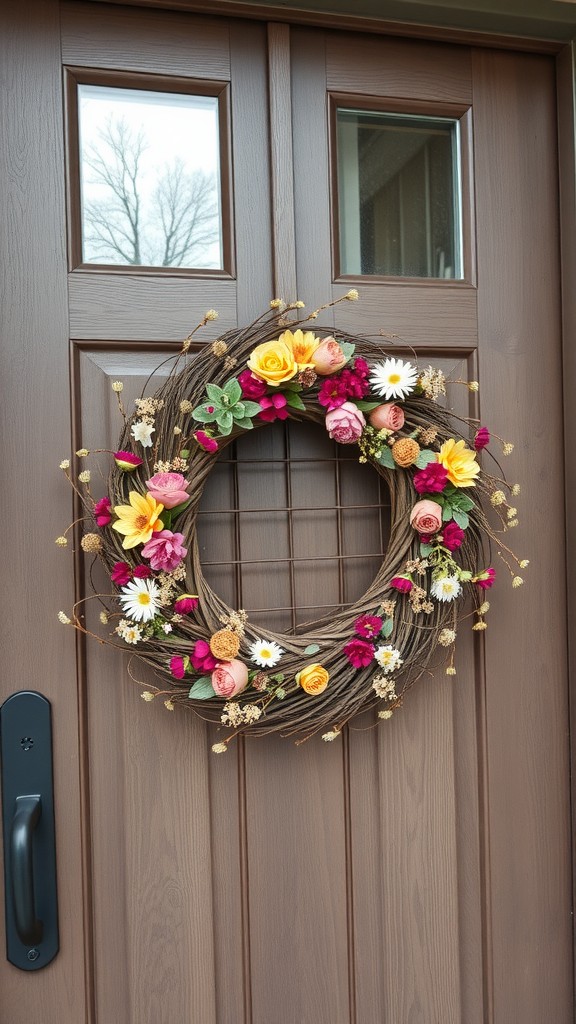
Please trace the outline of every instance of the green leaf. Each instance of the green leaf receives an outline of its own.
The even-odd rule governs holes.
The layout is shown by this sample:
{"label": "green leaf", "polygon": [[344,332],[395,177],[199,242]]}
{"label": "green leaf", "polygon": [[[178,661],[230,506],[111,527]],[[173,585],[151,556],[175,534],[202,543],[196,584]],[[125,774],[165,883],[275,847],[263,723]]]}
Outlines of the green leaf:
{"label": "green leaf", "polygon": [[318,653],[320,650],[320,646],[314,643],[307,646],[303,651],[304,655],[312,655]]}
{"label": "green leaf", "polygon": [[234,419],[234,424],[235,428],[239,428],[243,430],[248,430],[253,429],[253,424],[252,420],[248,417],[244,417],[240,419]]}
{"label": "green leaf", "polygon": [[217,408],[213,407],[213,411],[208,413],[206,405],[202,405],[193,410],[192,415],[195,420],[202,423],[210,423],[217,420],[218,412]]}
{"label": "green leaf", "polygon": [[390,637],[392,633],[393,629],[393,619],[388,617],[384,622],[380,631],[380,635],[385,639]]}
{"label": "green leaf", "polygon": [[218,404],[222,404],[222,399],[223,389],[216,385],[211,383],[207,383],[206,387],[206,391],[208,398],[210,402]]}
{"label": "green leaf", "polygon": [[355,350],[355,344],[350,342],[344,342],[340,341],[339,344],[348,362],[354,354]]}
{"label": "green leaf", "polygon": [[470,511],[475,505],[474,501],[466,494],[455,494],[451,500],[453,506],[464,512]]}
{"label": "green leaf", "polygon": [[423,558],[427,558],[431,554],[432,550],[432,545],[420,543],[420,556]]}
{"label": "green leaf", "polygon": [[167,509],[165,508],[161,514],[160,519],[163,525],[163,529],[171,529],[172,523],[173,514],[173,510]]}
{"label": "green leaf", "polygon": [[230,410],[235,420],[239,419],[243,419],[246,415],[245,404],[241,402],[238,402],[230,406]]}
{"label": "green leaf", "polygon": [[358,409],[364,412],[369,412],[373,410],[383,403],[382,402],[363,400],[356,400],[354,403]]}
{"label": "green leaf", "polygon": [[464,530],[468,527],[469,523],[469,518],[467,514],[456,509],[453,509],[453,518],[459,527]]}
{"label": "green leaf", "polygon": [[453,510],[452,506],[450,502],[445,502],[444,505],[442,518],[443,522],[447,522],[453,518]]}
{"label": "green leaf", "polygon": [[186,459],[188,459],[190,452],[188,449],[181,449],[180,454],[181,458]]}
{"label": "green leaf", "polygon": [[242,395],[242,390],[237,378],[233,378],[224,385],[223,391],[228,396],[231,405],[236,404],[240,399]]}
{"label": "green leaf", "polygon": [[302,385],[298,383],[296,379],[288,381],[282,382],[282,386],[281,391],[283,393],[287,391],[302,391]]}
{"label": "green leaf", "polygon": [[[190,498],[169,510],[171,514],[172,522],[190,503],[191,499]],[[166,510],[163,511],[161,518],[164,520]]]}
{"label": "green leaf", "polygon": [[232,412],[227,410],[223,411],[219,411],[217,417],[217,422],[222,435],[226,436],[230,434],[233,426],[233,417]]}
{"label": "green leaf", "polygon": [[206,676],[198,678],[191,687],[189,693],[189,699],[205,700],[210,698],[216,696],[210,677]]}
{"label": "green leaf", "polygon": [[286,402],[288,406],[297,410],[305,410],[305,405],[301,398],[299,394],[295,392],[289,392],[285,394]]}
{"label": "green leaf", "polygon": [[394,462],[390,448],[386,445],[383,449],[380,455],[377,460],[378,463],[386,467],[386,468],[395,469],[396,465]]}
{"label": "green leaf", "polygon": [[436,456],[434,452],[426,449],[422,449],[419,454],[416,460],[415,465],[418,469],[423,469],[431,462],[436,462]]}
{"label": "green leaf", "polygon": [[247,417],[252,418],[260,412],[261,408],[259,404],[255,402],[251,401],[243,401],[244,411],[244,416]]}

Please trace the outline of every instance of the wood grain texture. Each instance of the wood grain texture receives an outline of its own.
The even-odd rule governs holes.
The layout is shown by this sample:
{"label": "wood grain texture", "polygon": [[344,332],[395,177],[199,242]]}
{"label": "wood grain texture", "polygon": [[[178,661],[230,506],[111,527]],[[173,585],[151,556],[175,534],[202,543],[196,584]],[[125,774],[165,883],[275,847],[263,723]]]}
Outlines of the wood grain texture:
{"label": "wood grain texture", "polygon": [[[501,588],[494,596],[486,648],[486,697],[489,798],[486,821],[488,854],[491,870],[490,912],[492,925],[495,1024],[515,1019],[534,1024],[548,1019],[564,1023],[572,1019],[571,916],[567,718],[567,668],[563,534],[563,477],[561,451],[554,441],[562,436],[558,240],[554,65],[548,58],[477,52],[473,60],[478,243],[480,363],[483,421],[499,424],[499,432],[518,441],[512,473],[524,482],[520,527],[510,539],[516,551],[532,560],[526,585],[509,597]],[[546,409],[545,424],[532,414],[535,408]],[[552,516],[556,525],[552,530],[541,526]]]}
{"label": "wood grain texture", "polygon": [[472,98],[470,52],[466,47],[402,40],[377,38],[359,34],[353,37],[330,31],[326,36],[326,72],[328,89],[340,92],[425,101],[469,104]]}
{"label": "wood grain texture", "polygon": [[69,277],[70,333],[77,340],[98,338],[102,340],[137,341],[181,341],[202,319],[207,309],[214,308],[219,312],[219,319],[202,329],[202,339],[214,338],[236,324],[236,282],[211,279],[146,277],[133,275],[72,272]]}
{"label": "wood grain texture", "polygon": [[272,187],[272,198],[275,281],[275,295],[284,297],[286,302],[296,299],[296,282],[294,220],[294,198],[290,43],[290,27],[286,25],[270,24],[268,28],[268,59],[270,122],[270,152]]}
{"label": "wood grain texture", "polygon": [[[566,438],[572,438],[571,403],[573,384],[576,379],[576,293],[574,287],[576,276],[576,149],[574,84],[576,80],[576,58],[574,44],[565,47],[557,60],[559,153],[562,294],[563,298],[563,336],[564,428]],[[576,451],[570,442],[565,448],[566,516],[567,612],[569,669],[571,679],[576,679],[576,571]],[[572,819],[576,813],[576,744],[571,743]],[[571,687],[570,702],[571,737],[576,736],[576,701]],[[576,894],[576,868],[573,885]]]}
{"label": "wood grain texture", "polygon": [[[343,330],[356,331],[361,317],[364,329],[391,335],[393,344],[408,344],[417,347],[452,347],[462,350],[469,350],[477,345],[476,315],[477,297],[476,289],[465,286],[452,286],[447,283],[435,284],[413,283],[406,285],[389,283],[382,285],[358,282],[360,302],[342,302],[334,311],[335,324]],[[349,290],[347,285],[335,284],[331,290],[332,297],[338,298]]]}
{"label": "wood grain texture", "polygon": [[[68,453],[68,367],[63,147],[60,135],[62,102],[59,60],[59,21],[57,0],[32,0],[28,5],[3,5],[0,14],[0,63],[2,68],[3,144],[0,148],[1,289],[2,327],[1,361],[4,398],[0,412],[3,443],[3,473],[19,486],[8,488],[4,506],[11,525],[2,560],[5,585],[0,623],[2,663],[1,700],[20,689],[38,689],[52,704],[60,951],[49,968],[26,975],[1,958],[0,973],[2,1024],[21,1024],[43,1015],[44,1021],[85,1021],[90,1013],[89,974],[89,922],[85,920],[82,880],[80,765],[74,637],[56,621],[59,608],[70,609],[73,592],[70,555],[55,548],[54,539],[71,520],[71,496],[56,467]],[[22,452],[27,451],[27,468],[23,471]]]}
{"label": "wood grain texture", "polygon": [[[225,80],[230,79],[230,65],[228,23],[224,20],[197,18],[191,19],[185,15],[140,10],[137,15],[127,10],[109,8],[102,10],[92,3],[65,2],[61,4],[62,18],[62,59],[64,64],[98,68],[122,69],[156,74]],[[138,31],[134,30],[137,17]]]}

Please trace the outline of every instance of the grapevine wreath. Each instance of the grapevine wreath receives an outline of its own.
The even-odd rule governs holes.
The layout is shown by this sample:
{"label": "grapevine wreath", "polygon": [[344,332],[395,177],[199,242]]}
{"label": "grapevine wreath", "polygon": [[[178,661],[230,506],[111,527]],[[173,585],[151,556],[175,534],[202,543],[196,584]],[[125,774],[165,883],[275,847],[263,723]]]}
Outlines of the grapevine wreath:
{"label": "grapevine wreath", "polygon": [[[205,719],[226,726],[226,736],[212,748],[222,753],[233,735],[278,732],[302,740],[320,730],[325,740],[334,740],[351,718],[375,704],[378,719],[389,719],[410,686],[443,654],[453,676],[457,626],[464,617],[476,632],[486,628],[487,592],[496,577],[487,557],[493,540],[516,588],[523,582],[515,566],[525,567],[502,541],[502,535],[518,523],[512,501],[520,486],[507,484],[495,459],[495,475],[488,475],[478,459],[491,440],[487,427],[457,417],[437,401],[447,392],[443,372],[387,355],[382,339],[353,338],[341,331],[310,330],[321,310],[300,321],[287,318],[304,304],[273,301],[270,310],[246,328],[232,330],[192,352],[192,331],[162,385],[150,396],[142,393],[131,416],[123,409],[121,381],[112,382],[124,424],[117,451],[111,453],[106,495],[92,495],[90,469],[71,476],[69,459],[60,464],[79,496],[88,527],[80,539],[83,550],[102,561],[114,592],[95,595],[102,605],[100,620],[107,634],[99,639],[129,651],[153,667],[161,685],[141,693],[148,702],[160,697],[169,711],[183,703]],[[202,571],[197,538],[197,520],[203,488],[220,451],[243,432],[287,417],[322,425],[337,444],[357,445],[359,460],[386,480],[391,500],[391,533],[384,559],[370,587],[357,602],[312,625],[305,634],[279,634],[253,627],[243,609],[230,609],[209,586]],[[88,633],[80,601],[70,617],[60,611],[60,621]],[[210,309],[199,327],[218,316]],[[92,453],[83,448],[75,454],[83,461]],[[477,391],[477,382],[454,382]],[[338,301],[357,299],[355,289]],[[514,447],[500,439],[504,455]],[[55,543],[67,546],[65,533]]]}

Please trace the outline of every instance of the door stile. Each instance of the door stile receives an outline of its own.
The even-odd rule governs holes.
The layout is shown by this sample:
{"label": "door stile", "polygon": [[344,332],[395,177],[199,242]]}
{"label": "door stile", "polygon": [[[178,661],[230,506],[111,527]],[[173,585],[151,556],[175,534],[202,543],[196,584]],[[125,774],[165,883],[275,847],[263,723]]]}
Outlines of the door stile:
{"label": "door stile", "polygon": [[294,206],[294,185],[292,129],[290,26],[271,22],[268,26],[268,70],[270,155],[271,159],[272,233],[274,276],[274,297],[281,297],[288,302],[297,300]]}
{"label": "door stile", "polygon": [[[572,42],[563,48],[556,60],[558,106],[561,270],[562,292],[562,345],[564,413],[566,514],[567,631],[568,638],[571,769],[573,908],[576,903],[576,855],[574,825],[576,817],[576,549],[576,448],[572,442],[574,435],[574,425],[571,416],[576,375],[576,250],[576,99],[576,43]],[[576,979],[576,933],[574,943]]]}

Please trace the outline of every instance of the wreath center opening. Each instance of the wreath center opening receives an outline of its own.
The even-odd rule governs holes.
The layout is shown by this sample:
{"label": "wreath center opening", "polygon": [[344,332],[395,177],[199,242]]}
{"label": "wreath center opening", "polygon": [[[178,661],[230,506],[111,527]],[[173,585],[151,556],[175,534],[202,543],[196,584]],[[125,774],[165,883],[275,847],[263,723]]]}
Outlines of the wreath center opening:
{"label": "wreath center opening", "polygon": [[356,602],[372,583],[386,552],[390,531],[390,494],[384,478],[358,462],[356,450],[333,442],[317,423],[288,421],[268,425],[243,436],[222,451],[207,480],[201,500],[198,519],[198,543],[203,573],[209,585],[229,606],[245,608],[252,623],[282,633],[301,632],[310,624]]}

